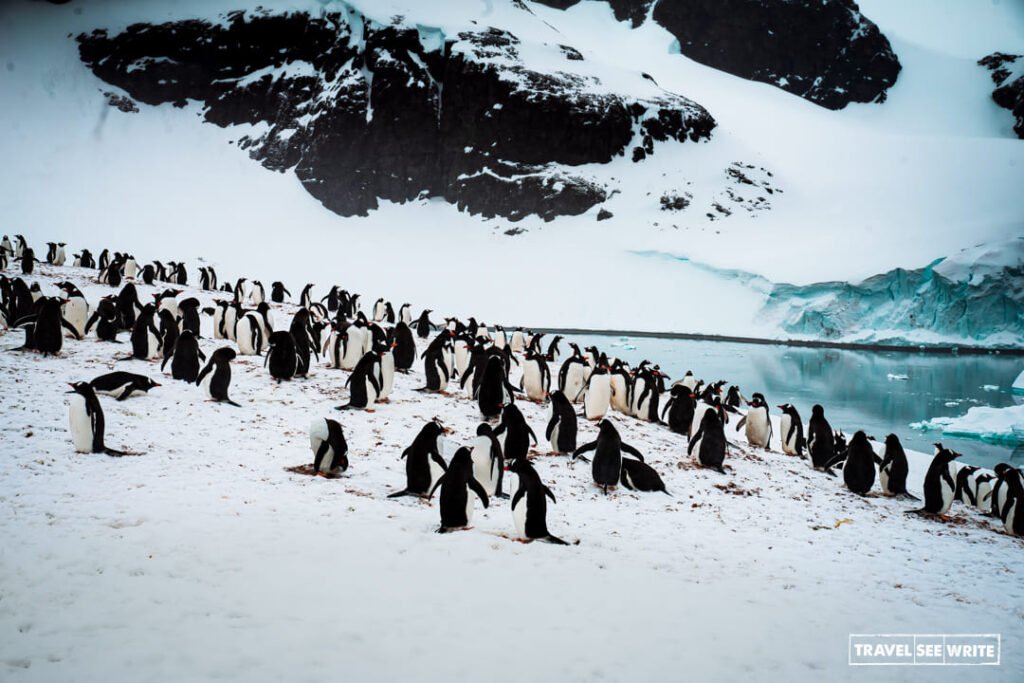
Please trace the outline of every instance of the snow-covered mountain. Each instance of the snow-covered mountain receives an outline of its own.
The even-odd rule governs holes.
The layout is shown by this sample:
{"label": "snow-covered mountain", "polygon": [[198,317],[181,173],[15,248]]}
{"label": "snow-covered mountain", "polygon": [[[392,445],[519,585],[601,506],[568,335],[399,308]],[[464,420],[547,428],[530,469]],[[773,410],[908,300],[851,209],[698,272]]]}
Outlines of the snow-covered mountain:
{"label": "snow-covered mountain", "polygon": [[[57,4],[23,1],[0,7],[0,86],[9,105],[2,109],[0,228],[38,240],[59,237],[73,245],[150,251],[176,243],[174,257],[248,265],[247,276],[331,284],[463,314],[478,312],[510,324],[871,341],[1004,345],[1024,344],[1021,236],[1024,230],[1024,142],[1019,137],[1018,60],[988,56],[1024,54],[1024,10],[1020,6],[922,2],[722,2],[625,0],[572,2],[353,0],[347,2],[188,0],[164,4],[114,0]],[[1000,252],[999,267],[972,255]],[[955,304],[950,292],[966,292],[970,306]]]}

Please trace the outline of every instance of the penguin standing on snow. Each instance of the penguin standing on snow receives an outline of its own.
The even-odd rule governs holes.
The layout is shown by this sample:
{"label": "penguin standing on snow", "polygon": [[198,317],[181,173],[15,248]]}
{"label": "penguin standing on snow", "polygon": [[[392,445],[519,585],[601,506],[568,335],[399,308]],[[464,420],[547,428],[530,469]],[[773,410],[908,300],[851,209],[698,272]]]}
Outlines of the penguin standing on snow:
{"label": "penguin standing on snow", "polygon": [[440,486],[440,515],[441,521],[436,533],[445,533],[468,528],[472,520],[474,509],[474,495],[480,499],[486,509],[489,505],[489,499],[482,486],[473,476],[473,464],[469,448],[462,447],[457,450],[445,472],[432,488],[428,497],[432,497],[434,491]]}
{"label": "penguin standing on snow", "polygon": [[64,292],[65,300],[62,309],[63,316],[74,326],[78,333],[77,337],[80,339],[85,336],[85,329],[88,313],[88,304],[83,293],[72,282],[63,282],[56,285]]}
{"label": "penguin standing on snow", "polygon": [[560,545],[568,545],[567,542],[550,534],[546,524],[547,503],[546,498],[550,498],[552,503],[556,503],[555,497],[549,488],[542,483],[538,474],[530,461],[524,459],[515,461],[509,469],[516,474],[518,479],[518,487],[513,497],[511,507],[517,537],[525,541],[541,540]]}
{"label": "penguin standing on snow", "polygon": [[266,301],[266,297],[265,290],[262,284],[259,280],[254,280],[252,284],[253,285],[249,295],[252,305],[258,306]]}
{"label": "penguin standing on snow", "polygon": [[577,448],[577,416],[573,407],[562,391],[556,390],[550,393],[552,414],[546,429],[546,436],[554,453],[571,453]]}
{"label": "penguin standing on snow", "polygon": [[808,426],[807,442],[813,468],[835,476],[829,469],[829,464],[836,458],[835,435],[829,423],[824,414],[824,409],[821,405],[817,404],[812,407],[812,414]]}
{"label": "penguin standing on snow", "polygon": [[507,403],[502,410],[501,422],[494,432],[495,436],[505,435],[503,441],[503,451],[505,459],[510,462],[520,459],[525,459],[529,450],[531,436],[535,446],[537,442],[537,438],[531,427],[527,423],[524,416],[516,405]]}
{"label": "penguin standing on snow", "polygon": [[1006,533],[1015,536],[1024,536],[1024,476],[1019,469],[1014,468],[1005,476],[1006,500],[1003,506],[1000,515]]}
{"label": "penguin standing on snow", "polygon": [[448,430],[435,420],[426,423],[408,448],[403,451],[401,458],[406,460],[406,488],[398,492],[390,494],[389,498],[413,495],[426,498],[448,467],[441,454],[442,450],[443,436]]}
{"label": "penguin standing on snow", "polygon": [[542,402],[547,398],[550,387],[551,376],[545,357],[533,351],[527,351],[523,365],[522,385],[528,399],[537,402]]}
{"label": "penguin standing on snow", "polygon": [[644,462],[633,458],[623,457],[622,462],[621,482],[627,489],[645,492],[662,492],[669,495],[661,478],[655,470]]}
{"label": "penguin standing on snow", "polygon": [[1006,478],[1016,469],[1007,463],[999,463],[994,468],[995,478],[991,485],[991,490],[986,496],[988,508],[985,513],[1000,519],[1002,516],[1002,511],[1006,498],[1006,487],[1005,489]]}
{"label": "penguin standing on snow", "polygon": [[22,274],[27,275],[31,275],[33,272],[35,263],[40,263],[39,259],[35,257],[34,249],[25,246],[20,257],[22,269]]}
{"label": "penguin standing on snow", "polygon": [[264,367],[269,366],[270,376],[279,383],[285,380],[291,380],[295,375],[298,368],[298,355],[295,340],[291,333],[287,331],[278,331],[271,334],[269,340],[269,349],[265,358]]}
{"label": "penguin standing on snow", "polygon": [[151,388],[162,386],[149,378],[142,375],[118,371],[99,376],[89,382],[95,392],[107,395],[115,396],[118,401],[122,401],[132,396],[148,393]]}
{"label": "penguin standing on snow", "polygon": [[429,315],[432,311],[432,309],[425,309],[421,314],[416,324],[417,335],[423,340],[429,336],[431,330],[436,327],[430,320]]}
{"label": "penguin standing on snow", "polygon": [[703,467],[713,469],[725,475],[723,464],[727,450],[727,443],[724,431],[724,425],[717,409],[711,409],[704,412],[698,429],[688,444],[688,454],[692,455],[696,450],[698,460]]}
{"label": "penguin standing on snow", "polygon": [[973,466],[963,466],[956,472],[955,481],[954,501],[963,503],[972,507],[976,507],[977,501],[974,495],[974,488],[972,484],[974,480],[975,473],[979,471],[981,467]]}
{"label": "penguin standing on snow", "polygon": [[189,297],[179,302],[178,304],[180,323],[179,329],[183,331],[190,331],[197,338],[201,338],[200,329],[200,301],[194,297]]}
{"label": "penguin standing on snow", "polygon": [[504,464],[502,449],[489,424],[483,423],[478,426],[476,433],[477,437],[472,448],[471,454],[474,466],[474,476],[481,484],[488,496],[506,497],[502,492]]}
{"label": "penguin standing on snow", "polygon": [[479,410],[484,419],[492,419],[500,415],[503,407],[514,402],[513,390],[507,379],[504,366],[500,358],[492,355],[486,362],[476,394]]}
{"label": "penguin standing on snow", "polygon": [[559,370],[558,387],[572,403],[578,403],[586,381],[586,375],[587,369],[586,362],[578,347],[574,344],[569,344],[574,351],[573,355],[566,359]]}
{"label": "penguin standing on snow", "polygon": [[426,386],[416,391],[445,392],[450,379],[450,374],[446,358],[446,348],[452,333],[444,330],[434,339],[422,355],[426,380]]}
{"label": "penguin standing on snow", "polygon": [[275,303],[284,303],[286,293],[290,298],[291,294],[287,289],[282,282],[278,281],[272,282],[271,300]]}
{"label": "penguin standing on snow", "polygon": [[935,454],[926,474],[923,487],[924,497],[924,506],[920,509],[906,511],[910,514],[945,515],[951,507],[955,493],[955,482],[950,471],[950,464],[961,455],[950,450],[942,447],[941,443],[935,443]]}
{"label": "penguin standing on snow", "polygon": [[617,486],[621,476],[623,452],[631,454],[642,462],[644,458],[635,448],[623,443],[617,430],[608,418],[600,422],[598,439],[583,445],[573,452],[572,459],[582,458],[582,454],[591,450],[595,451],[592,462],[592,475],[595,484],[601,488],[606,495],[609,489]]}
{"label": "penguin standing on snow", "polygon": [[341,410],[354,408],[359,409],[366,409],[377,400],[381,390],[379,382],[380,373],[378,369],[382,353],[375,351],[365,353],[356,365],[346,382],[346,386],[350,389],[349,403],[335,408]]}
{"label": "penguin standing on snow", "polygon": [[300,306],[304,308],[310,309],[314,302],[312,298],[312,292],[313,284],[309,282],[303,289],[300,295]]}
{"label": "penguin standing on snow", "polygon": [[236,407],[242,407],[229,398],[228,392],[231,379],[230,361],[236,357],[235,351],[229,347],[223,347],[214,351],[206,365],[196,380],[196,384],[202,387],[209,399],[218,402],[224,402]]}
{"label": "penguin standing on snow", "polygon": [[96,326],[96,334],[98,339],[109,342],[117,342],[116,336],[120,330],[119,315],[114,298],[109,296],[103,298],[97,303],[97,307],[86,324],[84,333],[88,334],[94,324]]}
{"label": "penguin standing on snow", "polygon": [[750,445],[763,448],[768,451],[772,434],[772,427],[769,414],[769,407],[762,393],[754,393],[752,399],[748,404],[749,408],[746,414],[737,424],[736,431],[742,426],[746,425],[745,435]]}
{"label": "penguin standing on snow", "polygon": [[59,354],[63,345],[64,329],[68,330],[77,339],[82,339],[75,326],[62,315],[62,301],[54,297],[47,297],[38,300],[36,304],[36,313],[14,322],[16,327],[26,327],[26,348],[36,350],[44,355]]}
{"label": "penguin standing on snow", "polygon": [[407,323],[401,321],[392,328],[391,332],[396,371],[404,373],[408,373],[415,361],[416,355],[416,345],[412,332]]}
{"label": "penguin standing on snow", "polygon": [[784,454],[795,455],[801,458],[805,458],[803,451],[805,447],[803,425],[799,414],[795,407],[788,403],[777,406],[782,412],[780,419],[781,447]]}
{"label": "penguin standing on snow", "polygon": [[589,420],[599,420],[604,418],[610,406],[611,394],[610,376],[606,364],[601,363],[594,368],[586,382],[584,388],[585,393],[584,400],[584,415]]}
{"label": "penguin standing on snow", "polygon": [[91,385],[87,382],[68,383],[73,388],[69,393],[73,394],[69,406],[69,428],[75,450],[81,453],[105,453],[112,456],[124,456],[130,453],[112,449],[106,446],[104,442],[105,422],[104,415],[98,399]]}
{"label": "penguin standing on snow", "polygon": [[310,442],[310,447],[314,455],[313,470],[319,475],[327,477],[336,477],[347,470],[349,465],[347,445],[341,425],[337,421],[329,419],[317,419],[312,422],[309,430]]}
{"label": "penguin standing on snow", "polygon": [[898,436],[890,433],[885,440],[882,457],[879,466],[879,478],[882,491],[885,495],[908,497],[915,500],[920,500],[907,491],[906,484],[909,468],[906,455]]}
{"label": "penguin standing on snow", "polygon": [[[677,383],[670,388],[670,397],[663,408],[661,419],[668,424],[670,430],[676,433],[689,435],[696,405],[695,397],[689,388]],[[667,420],[664,418],[667,411]]]}
{"label": "penguin standing on snow", "polygon": [[206,361],[206,356],[199,347],[196,337],[190,331],[185,330],[177,338],[175,343],[161,365],[162,371],[170,359],[171,363],[171,372],[174,379],[195,383],[198,378],[201,367],[201,361]]}
{"label": "penguin standing on snow", "polygon": [[319,354],[318,343],[310,322],[308,309],[300,309],[293,317],[289,328],[296,352],[296,369],[294,374],[298,376],[307,376],[310,368],[310,356],[312,352],[319,361]]}
{"label": "penguin standing on snow", "polygon": [[848,445],[846,459],[843,469],[844,482],[849,490],[862,496],[868,493],[874,484],[875,478],[875,461],[877,457],[864,431],[857,431]]}

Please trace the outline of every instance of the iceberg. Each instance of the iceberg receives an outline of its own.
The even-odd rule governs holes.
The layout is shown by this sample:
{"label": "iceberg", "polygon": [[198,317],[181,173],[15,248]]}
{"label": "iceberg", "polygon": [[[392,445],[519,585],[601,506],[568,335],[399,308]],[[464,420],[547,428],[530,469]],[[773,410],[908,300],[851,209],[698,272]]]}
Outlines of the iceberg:
{"label": "iceberg", "polygon": [[1024,444],[1024,404],[1001,408],[981,407],[971,407],[965,415],[958,417],[940,417],[910,425],[913,429],[939,431],[947,435],[981,440],[986,442],[1013,445]]}

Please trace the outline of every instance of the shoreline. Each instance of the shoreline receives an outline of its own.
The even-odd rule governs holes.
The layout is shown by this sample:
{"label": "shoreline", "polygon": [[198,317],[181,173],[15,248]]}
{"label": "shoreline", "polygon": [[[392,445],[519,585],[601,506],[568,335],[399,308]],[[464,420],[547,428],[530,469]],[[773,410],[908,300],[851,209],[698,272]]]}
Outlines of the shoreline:
{"label": "shoreline", "polygon": [[537,333],[570,335],[617,336],[736,343],[742,344],[784,346],[803,348],[827,348],[831,349],[945,355],[997,355],[1024,356],[1024,348],[1004,347],[990,347],[971,345],[912,345],[860,342],[839,342],[819,340],[778,339],[712,334],[606,329],[530,327],[523,327]]}

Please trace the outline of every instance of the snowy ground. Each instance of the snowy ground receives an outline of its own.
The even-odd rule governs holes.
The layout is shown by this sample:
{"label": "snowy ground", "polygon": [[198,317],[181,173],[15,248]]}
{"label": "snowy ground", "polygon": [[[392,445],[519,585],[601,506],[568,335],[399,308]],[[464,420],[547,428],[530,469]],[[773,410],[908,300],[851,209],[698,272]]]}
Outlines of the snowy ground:
{"label": "snowy ground", "polygon": [[[860,496],[782,453],[733,449],[727,476],[694,468],[685,455],[685,439],[663,428],[616,416],[624,440],[640,449],[665,480],[672,497],[619,491],[605,498],[590,482],[589,466],[537,449],[536,467],[559,501],[549,509],[549,529],[579,546],[514,543],[508,500],[477,510],[474,530],[437,536],[438,504],[385,497],[405,483],[400,454],[426,420],[436,416],[453,429],[446,455],[470,441],[479,421],[476,405],[459,392],[441,396],[413,392],[424,383],[420,371],[397,378],[392,401],[373,412],[333,412],[345,399],[344,372],[319,366],[311,379],[275,385],[256,357],[236,360],[231,394],[242,408],[204,402],[198,388],[163,377],[164,386],[122,403],[103,396],[108,445],[144,451],[137,459],[74,454],[67,430],[66,381],[92,378],[111,369],[127,346],[70,340],[58,359],[11,351],[23,338],[19,332],[0,335],[0,453],[0,679],[7,681],[222,680],[426,679],[551,680],[781,679],[816,680],[1022,680],[1024,638],[1024,541],[997,533],[990,522],[957,505],[948,524],[903,515],[911,502]],[[1002,665],[974,669],[848,668],[847,637],[850,632],[1002,633]],[[340,419],[349,441],[351,468],[342,480],[311,479],[288,473],[284,468],[311,461],[306,428],[319,415]],[[66,276],[81,284],[90,272],[43,267],[36,278],[48,294]],[[543,434],[548,408],[518,402],[535,432]],[[929,458],[911,453],[911,486],[918,489]],[[158,365],[134,361],[115,366],[159,378]],[[279,328],[295,309],[274,306]],[[91,302],[110,288],[82,286]],[[581,425],[581,443],[596,435],[595,425]],[[204,339],[206,352],[227,342]]]}

